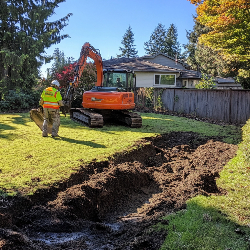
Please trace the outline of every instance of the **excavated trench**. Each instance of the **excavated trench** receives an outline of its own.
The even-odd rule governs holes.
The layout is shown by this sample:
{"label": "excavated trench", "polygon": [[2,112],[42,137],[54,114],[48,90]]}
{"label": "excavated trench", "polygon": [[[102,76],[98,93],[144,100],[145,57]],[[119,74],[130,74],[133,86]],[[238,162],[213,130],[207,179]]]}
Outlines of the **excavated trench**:
{"label": "excavated trench", "polygon": [[58,188],[37,193],[28,201],[13,200],[0,202],[0,215],[2,219],[0,234],[0,249],[80,249],[94,250],[105,249],[148,249],[152,250],[159,249],[167,235],[167,231],[155,231],[152,226],[158,223],[167,223],[162,216],[185,207],[186,200],[199,194],[212,195],[219,195],[224,192],[216,186],[216,179],[223,167],[236,154],[237,146],[221,142],[221,138],[200,138],[198,134],[190,132],[174,132],[154,138],[147,138],[138,143],[137,149],[127,151],[116,155],[108,161],[102,162],[94,162],[86,166],[69,180]]}

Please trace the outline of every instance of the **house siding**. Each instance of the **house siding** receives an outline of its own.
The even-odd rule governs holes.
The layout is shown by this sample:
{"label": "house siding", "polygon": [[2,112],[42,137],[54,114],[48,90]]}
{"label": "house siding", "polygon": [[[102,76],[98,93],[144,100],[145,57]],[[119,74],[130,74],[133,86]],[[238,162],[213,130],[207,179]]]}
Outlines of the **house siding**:
{"label": "house siding", "polygon": [[160,55],[159,55],[154,58],[146,58],[144,59],[150,62],[156,63],[164,66],[168,66],[169,67],[178,69],[185,70],[184,66],[182,64],[178,63],[177,62],[177,66],[175,62],[175,61],[164,56]]}
{"label": "house siding", "polygon": [[140,88],[141,87],[157,87],[164,88],[162,87],[168,88],[177,87],[181,87],[182,85],[182,80],[178,78],[179,74],[175,74],[176,76],[176,85],[174,86],[161,86],[163,85],[158,86],[154,85],[154,82],[155,74],[168,74],[170,73],[160,72],[136,72],[136,87]]}
{"label": "house siding", "polygon": [[150,72],[136,72],[136,86],[139,87],[153,87],[154,81],[154,73]]}

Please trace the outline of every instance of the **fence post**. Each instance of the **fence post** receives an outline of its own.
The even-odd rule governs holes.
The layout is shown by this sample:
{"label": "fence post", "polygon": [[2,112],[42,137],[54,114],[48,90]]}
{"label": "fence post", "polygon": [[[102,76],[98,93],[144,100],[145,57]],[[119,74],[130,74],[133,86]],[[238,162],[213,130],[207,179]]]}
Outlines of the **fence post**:
{"label": "fence post", "polygon": [[175,112],[175,90],[174,88],[173,101],[173,112]]}
{"label": "fence post", "polygon": [[232,106],[232,90],[231,88],[229,93],[230,93],[229,97],[230,95],[229,106],[229,123],[233,122],[232,121],[231,104]]}

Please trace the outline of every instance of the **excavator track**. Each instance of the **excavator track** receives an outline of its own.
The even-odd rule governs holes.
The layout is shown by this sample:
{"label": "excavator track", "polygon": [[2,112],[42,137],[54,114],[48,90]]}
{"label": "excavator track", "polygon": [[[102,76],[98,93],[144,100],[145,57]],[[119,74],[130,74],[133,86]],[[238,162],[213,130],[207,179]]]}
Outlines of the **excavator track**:
{"label": "excavator track", "polygon": [[142,119],[140,115],[134,112],[133,112],[126,110],[124,111],[113,111],[113,117],[120,123],[122,123],[132,128],[140,128],[142,125]]}
{"label": "excavator track", "polygon": [[91,110],[89,110],[82,108],[71,108],[70,111],[70,116],[71,120],[75,121],[79,123],[87,126],[92,128],[99,127],[99,128],[103,127],[103,116],[100,114]]}
{"label": "excavator track", "polygon": [[132,112],[127,110],[123,111],[113,110],[106,111],[108,110],[92,110],[81,108],[72,108],[70,111],[70,119],[86,126],[93,128],[99,128],[103,127],[104,121],[110,121],[128,126],[132,128],[140,128],[142,125],[142,119],[140,115],[134,112]]}

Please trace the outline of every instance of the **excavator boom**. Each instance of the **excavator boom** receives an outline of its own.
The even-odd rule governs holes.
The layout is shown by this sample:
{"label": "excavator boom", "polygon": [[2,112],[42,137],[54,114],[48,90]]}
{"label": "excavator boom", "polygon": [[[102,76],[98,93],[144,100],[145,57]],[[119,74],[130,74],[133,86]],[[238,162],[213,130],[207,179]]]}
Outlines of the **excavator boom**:
{"label": "excavator boom", "polygon": [[77,87],[79,83],[80,79],[84,69],[86,66],[88,57],[94,60],[95,66],[96,64],[97,74],[97,81],[95,84],[95,86],[102,86],[103,78],[103,65],[102,58],[99,52],[92,46],[88,43],[86,42],[82,47],[80,54],[80,59],[79,57],[78,63],[75,70],[75,77],[74,86]]}

